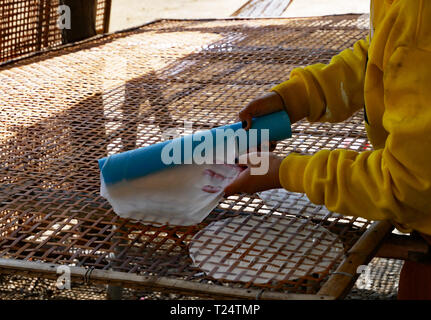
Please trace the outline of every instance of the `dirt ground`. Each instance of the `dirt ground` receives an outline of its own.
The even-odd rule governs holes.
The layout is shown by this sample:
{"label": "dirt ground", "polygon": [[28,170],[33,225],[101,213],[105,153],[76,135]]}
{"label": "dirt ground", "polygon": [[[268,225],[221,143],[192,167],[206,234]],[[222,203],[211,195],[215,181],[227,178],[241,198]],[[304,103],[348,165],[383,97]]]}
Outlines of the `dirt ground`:
{"label": "dirt ground", "polygon": [[[237,10],[247,2],[247,0],[166,0],[161,1],[145,0],[112,0],[112,9],[110,25],[110,32],[115,31],[139,25],[160,18],[222,18],[231,16]],[[287,9],[282,15],[284,17],[294,17],[317,16],[336,14],[359,13],[369,13],[370,0],[358,0],[354,1],[336,0],[293,0]]]}
{"label": "dirt ground", "polygon": [[110,25],[110,31],[115,31],[139,25],[160,18],[217,18],[228,17],[240,7],[248,1],[246,0],[165,0],[160,1],[148,0],[112,0],[112,9]]}

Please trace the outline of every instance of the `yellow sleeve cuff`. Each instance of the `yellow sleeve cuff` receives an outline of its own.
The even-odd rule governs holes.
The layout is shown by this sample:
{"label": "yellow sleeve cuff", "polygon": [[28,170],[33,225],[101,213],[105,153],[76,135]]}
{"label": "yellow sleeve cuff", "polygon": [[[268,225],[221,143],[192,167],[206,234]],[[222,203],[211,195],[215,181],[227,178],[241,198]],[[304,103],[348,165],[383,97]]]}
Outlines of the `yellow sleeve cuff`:
{"label": "yellow sleeve cuff", "polygon": [[305,193],[304,180],[304,175],[306,167],[312,155],[302,155],[295,153],[290,153],[282,162],[279,169],[279,180],[282,187],[289,191],[294,192]]}
{"label": "yellow sleeve cuff", "polygon": [[308,107],[309,105],[306,89],[304,83],[300,77],[296,75],[291,75],[290,79],[272,88],[271,91],[273,91],[280,95],[284,103],[285,110],[288,114],[291,119],[296,119],[301,117],[297,115],[298,111]]}

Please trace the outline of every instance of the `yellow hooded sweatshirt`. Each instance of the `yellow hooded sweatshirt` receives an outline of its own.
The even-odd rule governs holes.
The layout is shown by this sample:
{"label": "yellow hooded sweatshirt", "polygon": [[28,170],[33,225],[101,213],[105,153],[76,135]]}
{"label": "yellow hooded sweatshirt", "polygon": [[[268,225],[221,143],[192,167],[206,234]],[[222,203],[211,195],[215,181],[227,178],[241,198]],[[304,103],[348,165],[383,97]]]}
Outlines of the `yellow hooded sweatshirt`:
{"label": "yellow hooded sweatshirt", "polygon": [[333,58],[328,65],[318,64],[292,70],[289,80],[273,88],[282,98],[290,113],[301,108],[308,109],[308,121],[335,122],[343,121],[365,105],[368,137],[374,147],[373,151],[358,152],[341,149],[320,151],[311,156],[292,153],[283,160],[279,172],[280,184],[287,190],[305,193],[313,203],[325,205],[328,209],[347,215],[359,216],[372,220],[391,220],[400,231],[408,232],[414,230],[431,235],[431,0],[373,0],[371,4],[371,30],[367,39],[358,41],[353,48],[345,50]]}

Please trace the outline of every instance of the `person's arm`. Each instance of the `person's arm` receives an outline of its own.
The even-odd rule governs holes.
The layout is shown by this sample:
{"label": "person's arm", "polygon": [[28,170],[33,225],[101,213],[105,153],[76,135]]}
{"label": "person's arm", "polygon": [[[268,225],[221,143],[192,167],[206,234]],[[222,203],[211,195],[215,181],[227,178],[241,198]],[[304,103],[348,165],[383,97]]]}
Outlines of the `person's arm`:
{"label": "person's arm", "polygon": [[344,120],[364,105],[363,93],[365,71],[368,47],[368,40],[360,40],[355,43],[352,49],[347,49],[332,58],[328,65],[320,63],[302,68],[297,68],[292,71],[288,80],[272,88],[269,93],[250,102],[239,113],[239,119],[247,122],[246,130],[250,128],[252,118],[285,109],[288,114],[292,124],[306,117],[311,121],[322,121],[335,122]]}
{"label": "person's arm", "polygon": [[305,117],[312,122],[318,121],[323,122],[337,122],[345,120],[356,111],[364,106],[364,84],[365,72],[368,48],[368,40],[360,40],[355,43],[352,49],[347,49],[332,58],[328,65],[320,63],[302,68],[297,68],[292,71],[288,80],[272,88],[283,100],[286,110],[292,120],[292,123]]}
{"label": "person's arm", "polygon": [[[273,88],[271,92],[250,102],[239,114],[240,120],[247,121],[246,129],[250,129],[252,117],[258,116],[285,109],[289,116],[291,124],[308,116],[309,120],[315,121],[319,120],[336,121],[346,119],[356,110],[364,106],[363,92],[365,68],[368,46],[368,40],[361,40],[356,42],[352,49],[346,49],[332,59],[328,65],[318,64],[303,68],[298,68],[292,71],[290,79]],[[251,175],[249,170],[244,170],[237,179],[225,188],[225,195],[228,196],[240,192],[252,193],[270,188],[280,188],[279,169],[282,159],[271,155],[269,158],[270,170],[266,175],[256,176]],[[330,111],[321,117],[322,109],[326,110],[327,105]],[[295,178],[286,176],[285,180]],[[338,117],[330,116],[334,112]]]}
{"label": "person's arm", "polygon": [[359,216],[372,220],[388,219],[426,233],[431,234],[431,91],[429,87],[431,82],[431,52],[416,48],[398,47],[391,55],[384,69],[384,95],[385,110],[383,116],[383,126],[389,134],[383,149],[358,153],[350,150],[322,150],[311,156],[291,154],[284,159],[279,169],[280,184],[287,190],[306,193],[311,201],[317,204],[323,204],[330,210],[348,215]]}

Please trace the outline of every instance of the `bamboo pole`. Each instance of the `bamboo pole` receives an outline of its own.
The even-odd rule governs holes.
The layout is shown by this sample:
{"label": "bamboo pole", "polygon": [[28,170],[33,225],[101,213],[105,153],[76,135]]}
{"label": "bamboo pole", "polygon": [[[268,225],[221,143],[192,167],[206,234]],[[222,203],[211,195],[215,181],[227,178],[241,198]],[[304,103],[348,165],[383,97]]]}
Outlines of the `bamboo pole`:
{"label": "bamboo pole", "polygon": [[38,20],[37,30],[36,37],[37,38],[36,43],[36,51],[41,51],[42,47],[43,35],[42,36],[43,31],[44,17],[44,11],[45,1],[39,1]]}
{"label": "bamboo pole", "polygon": [[109,31],[110,24],[110,20],[112,4],[112,0],[105,0],[104,11],[103,31],[103,33],[108,33]]}
{"label": "bamboo pole", "polygon": [[[178,279],[172,279],[164,277],[150,276],[145,276],[109,270],[89,269],[81,267],[70,266],[70,272],[71,282],[100,283],[106,284],[123,285],[126,287],[143,287],[156,290],[182,293],[222,299],[251,299],[274,300],[331,300],[331,297],[318,295],[304,294],[297,294],[277,292],[271,292],[254,289],[234,288],[217,285],[205,284]],[[32,277],[42,276],[49,279],[58,279],[57,269],[62,265],[56,264],[17,260],[0,258],[0,273],[8,273],[19,274]]]}
{"label": "bamboo pole", "polygon": [[386,237],[390,234],[393,229],[393,225],[387,221],[381,221],[373,223],[349,251],[344,259],[335,272],[331,275],[329,279],[321,288],[318,293],[318,295],[329,296],[335,299],[341,299],[349,292],[359,275],[358,271],[358,267],[362,265],[367,265],[374,255]]}

